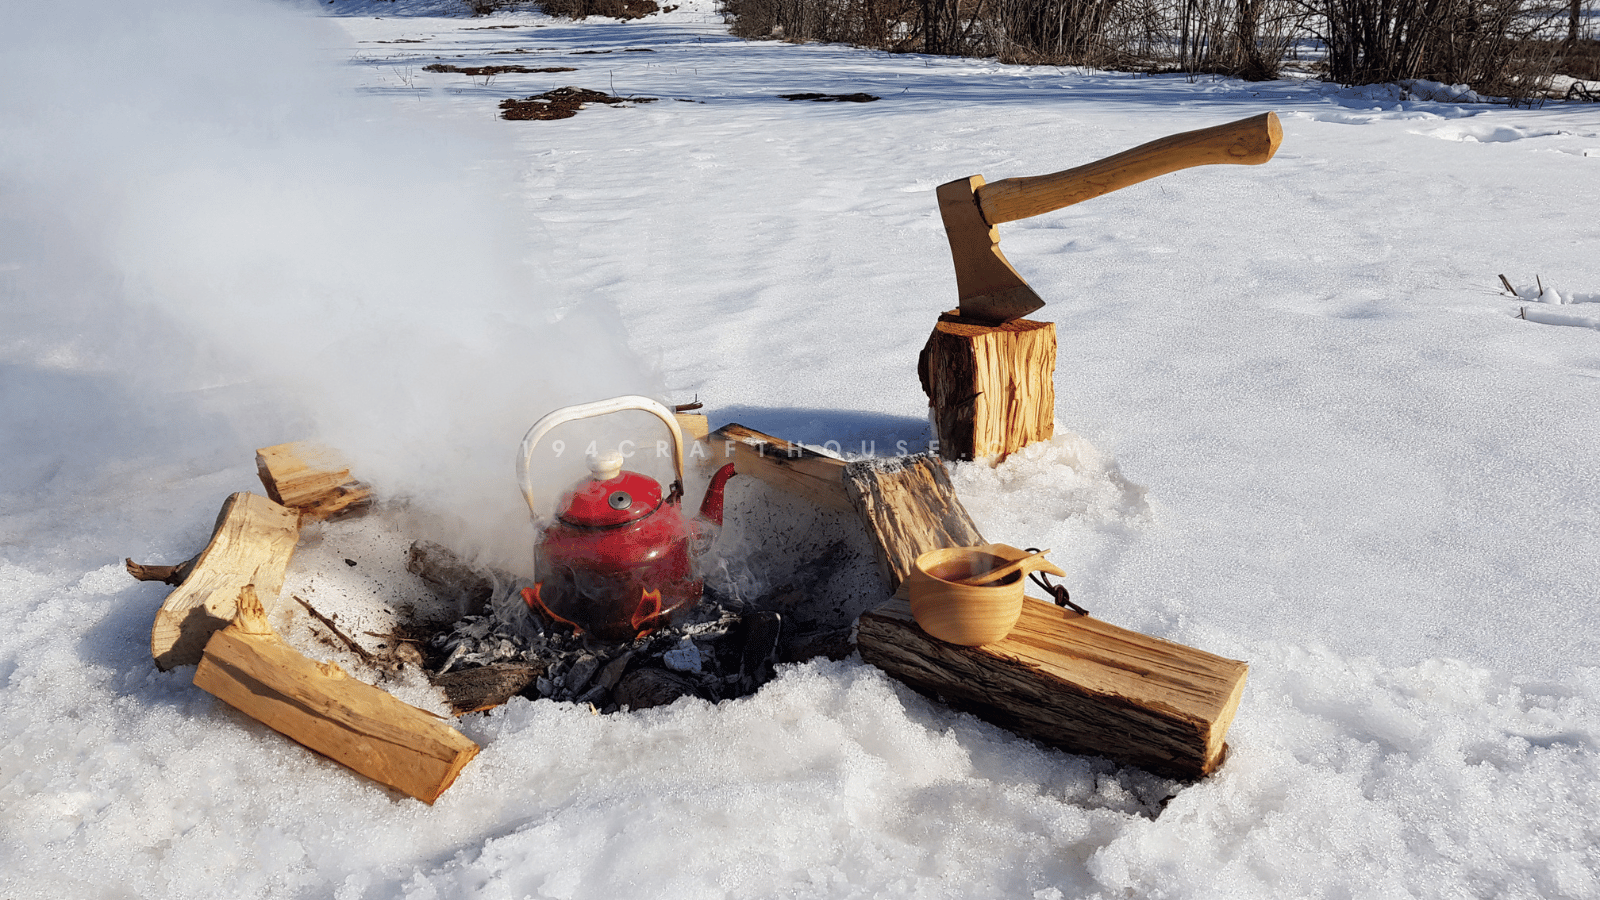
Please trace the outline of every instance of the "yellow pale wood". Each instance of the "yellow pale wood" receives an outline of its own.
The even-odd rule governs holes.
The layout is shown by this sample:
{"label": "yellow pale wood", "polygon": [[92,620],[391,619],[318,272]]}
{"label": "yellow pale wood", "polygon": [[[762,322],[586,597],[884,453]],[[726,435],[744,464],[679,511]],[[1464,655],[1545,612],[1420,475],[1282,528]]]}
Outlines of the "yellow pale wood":
{"label": "yellow pale wood", "polygon": [[1056,363],[1057,343],[1054,323],[1020,319],[997,325],[978,324],[956,315],[942,316],[920,354],[918,369],[943,458],[950,460],[992,459],[997,462],[1029,443],[1049,439],[1054,433],[1055,398],[1053,376]]}
{"label": "yellow pale wood", "polygon": [[686,413],[675,413],[675,418],[684,437],[686,443],[694,441],[707,441],[709,437],[709,422],[708,417],[702,414]]}
{"label": "yellow pale wood", "polygon": [[257,450],[258,475],[270,498],[314,520],[324,520],[352,510],[371,501],[371,488],[353,478],[349,469],[334,451],[306,442],[291,442]]}
{"label": "yellow pale wood", "polygon": [[1275,114],[1268,112],[1249,118],[1161,138],[1096,162],[1048,175],[1007,179],[982,186],[976,192],[984,219],[991,225],[1028,218],[1069,206],[1161,175],[1196,166],[1214,164],[1261,164],[1270,160],[1283,140],[1281,126]]}
{"label": "yellow pale wood", "polygon": [[686,465],[691,465],[705,471],[721,465],[723,461],[718,461],[710,446],[709,418],[703,414],[689,413],[675,413],[675,418],[684,441]]}
{"label": "yellow pale wood", "polygon": [[186,579],[167,597],[156,617],[151,634],[151,654],[161,670],[198,663],[207,640],[217,631],[228,626],[236,614],[240,590],[250,584],[269,605],[275,601],[282,588],[288,566],[298,540],[299,515],[294,511],[259,495],[241,492],[231,495],[221,508],[211,540],[196,560]]}
{"label": "yellow pale wood", "polygon": [[709,437],[716,466],[732,461],[738,473],[758,479],[785,492],[804,498],[823,507],[843,511],[854,511],[843,482],[846,461],[825,455],[737,424],[730,424],[722,427]]}
{"label": "yellow pale wood", "polygon": [[380,689],[348,677],[336,664],[314,662],[284,644],[269,626],[259,603],[250,592],[239,601],[239,621],[211,636],[195,674],[195,684],[246,715],[305,746],[365,776],[431,805],[452,783],[480,748],[439,718],[396,699]]}
{"label": "yellow pale wood", "polygon": [[980,646],[961,646],[932,639],[917,625],[908,603],[894,600],[860,617],[856,644],[863,659],[921,691],[938,696],[967,711],[1046,744],[1077,753],[1096,754],[1177,778],[1199,778],[1215,770],[1224,760],[1226,734],[1238,710],[1248,670],[1248,664],[1122,628],[1027,597],[1016,622],[1005,638]]}

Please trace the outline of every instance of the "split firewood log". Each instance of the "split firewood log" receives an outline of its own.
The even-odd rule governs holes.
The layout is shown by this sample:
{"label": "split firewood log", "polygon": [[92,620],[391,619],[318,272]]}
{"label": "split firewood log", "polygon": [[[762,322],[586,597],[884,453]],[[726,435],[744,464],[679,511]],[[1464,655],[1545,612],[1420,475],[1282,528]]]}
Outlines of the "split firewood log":
{"label": "split firewood log", "polygon": [[936,429],[940,455],[949,460],[993,459],[998,461],[1031,442],[1050,439],[1054,431],[1054,375],[1057,347],[1054,323],[1018,319],[997,325],[974,322],[951,313],[941,316],[919,357],[918,374],[930,404],[930,415]]}
{"label": "split firewood log", "polygon": [[233,623],[211,636],[195,673],[195,684],[241,712],[293,740],[372,779],[431,805],[452,783],[480,748],[437,716],[406,704],[380,689],[348,677],[336,664],[313,662],[285,644],[273,630],[252,585],[241,590]]}
{"label": "split firewood log", "polygon": [[270,498],[310,519],[319,521],[337,517],[360,509],[372,501],[372,489],[353,478],[348,469],[333,451],[306,442],[293,442],[259,449],[257,453],[258,474]]}
{"label": "split firewood log", "polygon": [[976,647],[957,646],[931,637],[917,625],[907,603],[896,599],[860,617],[856,644],[863,659],[918,690],[1021,735],[1070,752],[1102,756],[1169,777],[1193,780],[1213,772],[1226,758],[1225,736],[1238,708],[1248,669],[1248,664],[1121,628],[1029,597],[1011,634],[998,642]]}
{"label": "split firewood log", "polygon": [[193,560],[187,575],[163,603],[151,632],[151,653],[158,667],[163,670],[197,663],[211,634],[228,626],[236,614],[239,591],[250,583],[269,604],[275,601],[282,588],[289,563],[298,540],[299,514],[259,495],[244,492],[232,494],[223,505],[208,546]]}

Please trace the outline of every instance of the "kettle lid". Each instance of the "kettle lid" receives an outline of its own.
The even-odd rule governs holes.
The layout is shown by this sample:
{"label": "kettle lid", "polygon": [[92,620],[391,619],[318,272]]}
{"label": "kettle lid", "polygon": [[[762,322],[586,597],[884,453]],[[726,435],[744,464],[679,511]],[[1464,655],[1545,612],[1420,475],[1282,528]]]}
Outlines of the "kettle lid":
{"label": "kettle lid", "polygon": [[637,521],[653,513],[662,503],[662,487],[653,479],[640,473],[622,470],[623,458],[619,452],[612,451],[589,458],[590,478],[571,493],[559,515],[560,519],[568,524],[584,527],[612,527]]}

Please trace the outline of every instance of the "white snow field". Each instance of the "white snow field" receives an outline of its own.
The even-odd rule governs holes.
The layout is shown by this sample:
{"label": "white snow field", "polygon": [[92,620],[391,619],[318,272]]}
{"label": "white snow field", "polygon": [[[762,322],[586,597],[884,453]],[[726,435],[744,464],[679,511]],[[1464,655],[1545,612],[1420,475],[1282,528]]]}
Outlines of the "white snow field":
{"label": "white snow field", "polygon": [[[523,11],[469,19],[454,2],[343,0],[304,8],[258,0],[5,4],[0,38],[0,806],[0,898],[49,898],[1178,898],[1600,898],[1600,466],[1600,113],[1593,104],[1523,109],[1405,99],[1421,92],[1130,75],[732,39],[705,0],[639,22],[561,22]],[[706,403],[713,418],[844,451],[928,440],[915,356],[955,286],[932,189],[953,178],[1036,176],[1160,137],[1269,110],[1283,119],[1284,147],[1266,166],[1191,169],[1002,229],[1004,250],[1042,296],[1059,331],[1058,436],[997,466],[954,466],[960,496],[991,540],[1053,548],[1076,598],[1103,619],[1252,663],[1221,771],[1192,787],[1042,748],[915,695],[859,659],[790,666],[752,698],[615,715],[524,699],[460,725],[484,750],[434,807],[387,792],[246,719],[149,660],[148,629],[167,588],[131,581],[121,561],[176,562],[199,550],[227,493],[256,488],[253,448],[308,437],[339,446],[380,489],[450,521],[456,543],[516,567],[533,541],[511,476],[514,447],[532,420],[558,405],[628,392]],[[496,104],[566,85],[658,100],[551,121],[503,122]],[[576,71],[479,77],[422,71],[430,63],[571,66]],[[873,93],[875,103],[785,102],[791,92]]]}

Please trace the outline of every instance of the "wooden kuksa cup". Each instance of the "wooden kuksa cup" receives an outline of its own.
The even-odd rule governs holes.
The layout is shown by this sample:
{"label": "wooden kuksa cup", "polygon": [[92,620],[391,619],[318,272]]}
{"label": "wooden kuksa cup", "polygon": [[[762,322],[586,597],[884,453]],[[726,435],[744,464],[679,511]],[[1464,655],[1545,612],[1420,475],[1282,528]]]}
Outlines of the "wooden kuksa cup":
{"label": "wooden kuksa cup", "polygon": [[918,625],[931,636],[958,645],[977,646],[1002,640],[1009,633],[1019,618],[1022,609],[1025,570],[1019,570],[990,585],[971,586],[959,582],[1029,555],[1027,551],[1000,544],[987,544],[982,546],[933,550],[919,556],[907,581],[911,612]]}

